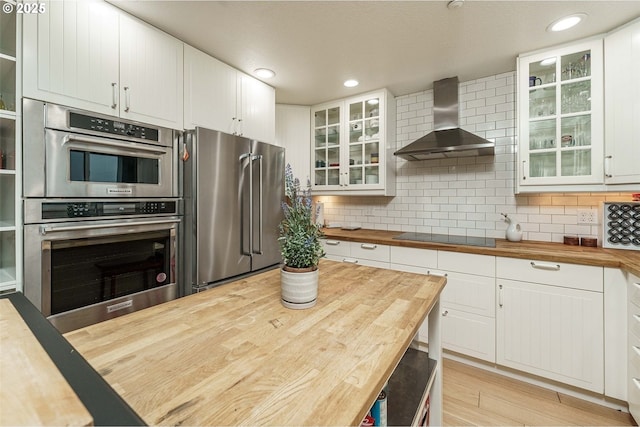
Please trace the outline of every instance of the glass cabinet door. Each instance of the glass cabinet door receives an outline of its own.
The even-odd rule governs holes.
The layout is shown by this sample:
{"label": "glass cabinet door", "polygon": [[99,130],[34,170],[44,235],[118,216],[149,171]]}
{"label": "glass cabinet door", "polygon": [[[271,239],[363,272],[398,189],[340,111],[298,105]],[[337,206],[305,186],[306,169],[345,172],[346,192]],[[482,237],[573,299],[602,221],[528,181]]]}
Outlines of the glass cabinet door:
{"label": "glass cabinet door", "polygon": [[340,106],[314,111],[314,185],[319,186],[336,186],[340,185],[340,151],[341,135]]}
{"label": "glass cabinet door", "polygon": [[349,185],[370,184],[379,184],[380,180],[379,165],[380,133],[380,99],[377,95],[370,98],[349,103],[348,108],[349,150]]}
{"label": "glass cabinet door", "polygon": [[[523,148],[528,154],[528,165],[527,170],[529,178],[557,177],[556,183],[576,183],[581,179],[594,177],[593,162],[593,103],[596,99],[601,103],[601,97],[593,93],[592,58],[592,48],[585,48],[566,53],[562,51],[557,54],[540,55],[526,64],[528,76],[527,102],[522,104],[528,109],[520,112],[526,115],[526,124],[520,128],[525,130],[523,137],[524,143]],[[520,85],[526,81],[521,77]]]}

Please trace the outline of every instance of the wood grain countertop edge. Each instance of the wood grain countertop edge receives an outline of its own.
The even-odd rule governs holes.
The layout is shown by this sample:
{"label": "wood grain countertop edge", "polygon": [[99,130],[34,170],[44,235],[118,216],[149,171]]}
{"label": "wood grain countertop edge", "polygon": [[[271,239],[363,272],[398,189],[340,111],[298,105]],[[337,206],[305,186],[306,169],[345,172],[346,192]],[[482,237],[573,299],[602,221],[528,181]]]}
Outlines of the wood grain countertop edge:
{"label": "wood grain countertop edge", "polygon": [[640,251],[573,246],[550,242],[534,241],[511,242],[504,239],[496,239],[496,247],[484,247],[395,239],[403,232],[397,231],[373,230],[369,229],[345,230],[334,228],[324,228],[323,232],[326,238],[357,242],[436,250],[524,259],[532,258],[543,261],[552,261],[594,266],[614,268],[618,268],[640,277]]}

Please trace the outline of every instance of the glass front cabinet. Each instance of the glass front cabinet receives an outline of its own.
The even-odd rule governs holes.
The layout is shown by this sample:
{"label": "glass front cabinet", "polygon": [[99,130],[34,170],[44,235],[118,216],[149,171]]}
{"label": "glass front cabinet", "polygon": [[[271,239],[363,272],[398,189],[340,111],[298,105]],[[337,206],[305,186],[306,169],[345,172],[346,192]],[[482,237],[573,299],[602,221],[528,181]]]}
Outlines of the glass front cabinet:
{"label": "glass front cabinet", "polygon": [[12,290],[21,290],[21,241],[20,164],[20,131],[21,127],[20,100],[19,52],[19,40],[17,36],[20,32],[21,23],[16,12],[16,2],[11,0],[5,0],[2,6],[6,6],[0,14],[0,292]]}
{"label": "glass front cabinet", "polygon": [[341,193],[371,195],[395,195],[395,159],[393,155],[395,140],[395,99],[386,89],[312,107],[311,114],[312,140],[312,182],[314,194],[336,194]]}
{"label": "glass front cabinet", "polygon": [[548,186],[571,186],[603,183],[603,52],[602,39],[594,39],[579,44],[518,57],[518,61],[519,175],[518,184],[521,191],[536,191],[548,189]]}

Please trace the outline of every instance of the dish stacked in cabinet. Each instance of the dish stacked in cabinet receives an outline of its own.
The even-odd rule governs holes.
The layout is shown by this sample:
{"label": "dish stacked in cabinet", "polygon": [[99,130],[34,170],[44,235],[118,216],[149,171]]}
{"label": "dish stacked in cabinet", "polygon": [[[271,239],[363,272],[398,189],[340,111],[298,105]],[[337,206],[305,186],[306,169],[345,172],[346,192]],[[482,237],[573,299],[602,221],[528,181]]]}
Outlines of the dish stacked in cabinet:
{"label": "dish stacked in cabinet", "polygon": [[640,278],[635,276],[630,275],[628,287],[628,379],[627,385],[629,412],[633,415],[636,420],[640,418]]}

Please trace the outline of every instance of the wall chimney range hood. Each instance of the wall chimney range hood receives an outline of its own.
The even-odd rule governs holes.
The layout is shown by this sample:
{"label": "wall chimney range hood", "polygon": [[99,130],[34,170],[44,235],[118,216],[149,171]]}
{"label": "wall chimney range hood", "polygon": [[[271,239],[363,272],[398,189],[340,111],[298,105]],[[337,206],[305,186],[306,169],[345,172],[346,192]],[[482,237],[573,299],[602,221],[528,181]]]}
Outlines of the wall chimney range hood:
{"label": "wall chimney range hood", "polygon": [[434,131],[412,142],[393,154],[407,160],[421,160],[460,157],[494,155],[495,143],[487,140],[462,129],[459,126],[458,76],[434,81]]}

